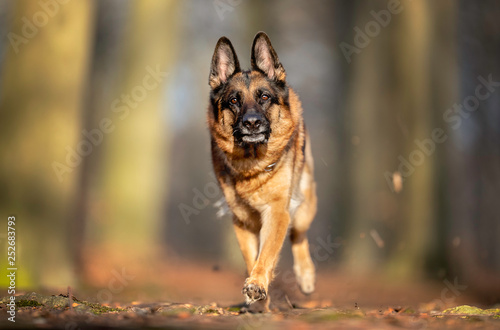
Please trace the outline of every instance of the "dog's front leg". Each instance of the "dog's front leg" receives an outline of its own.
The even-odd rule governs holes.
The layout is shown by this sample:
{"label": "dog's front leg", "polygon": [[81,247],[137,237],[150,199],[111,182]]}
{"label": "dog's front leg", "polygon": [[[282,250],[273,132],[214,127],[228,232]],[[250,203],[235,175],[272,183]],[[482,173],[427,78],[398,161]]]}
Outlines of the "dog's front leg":
{"label": "dog's front leg", "polygon": [[285,238],[290,221],[290,217],[288,212],[284,206],[278,205],[270,205],[262,213],[262,225],[260,233],[260,242],[259,255],[249,278],[247,278],[243,291],[246,296],[247,303],[252,303],[256,301],[267,299],[266,308],[269,304],[268,292],[268,288],[273,276],[273,271]]}

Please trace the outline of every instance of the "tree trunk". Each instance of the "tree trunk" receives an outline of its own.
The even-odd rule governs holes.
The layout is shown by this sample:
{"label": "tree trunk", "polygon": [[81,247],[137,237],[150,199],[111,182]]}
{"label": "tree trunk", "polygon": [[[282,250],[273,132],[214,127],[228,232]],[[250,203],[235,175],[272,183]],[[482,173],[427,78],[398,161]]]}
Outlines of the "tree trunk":
{"label": "tree trunk", "polygon": [[63,287],[73,283],[72,262],[68,247],[71,218],[73,214],[76,180],[79,169],[79,155],[69,156],[69,152],[76,152],[80,138],[80,114],[86,76],[92,23],[93,1],[75,1],[64,4],[57,4],[48,11],[36,1],[15,1],[11,31],[8,35],[10,43],[3,66],[0,102],[2,144],[0,146],[1,164],[0,176],[2,195],[0,199],[1,219],[6,219],[8,215],[16,215],[17,265],[20,270],[17,282],[19,286],[42,286]]}
{"label": "tree trunk", "polygon": [[431,70],[430,63],[433,55],[436,56],[432,48],[431,37],[433,30],[430,7],[428,2],[416,2],[414,3],[405,3],[405,7],[398,18],[398,33],[395,38],[396,44],[395,50],[396,54],[395,83],[398,87],[397,93],[392,96],[398,101],[393,105],[395,114],[400,118],[405,134],[401,134],[396,141],[402,141],[398,150],[402,152],[394,158],[401,164],[403,159],[408,162],[413,170],[400,173],[404,180],[404,186],[399,200],[401,209],[398,220],[395,226],[397,239],[394,243],[395,250],[389,261],[389,270],[393,276],[407,278],[423,275],[425,260],[434,241],[434,235],[436,199],[435,190],[435,156],[432,152],[426,153],[415,142],[429,139],[435,126],[431,104],[430,74]]}
{"label": "tree trunk", "polygon": [[[108,113],[99,122],[109,120],[112,128],[110,132],[104,135],[102,158],[102,162],[96,174],[96,183],[95,192],[90,202],[94,211],[89,218],[88,264],[99,260],[104,263],[106,268],[114,266],[143,271],[157,259],[161,250],[161,237],[164,218],[164,206],[167,185],[169,140],[167,116],[164,106],[164,87],[168,79],[168,71],[173,59],[175,45],[177,6],[176,1],[136,1],[131,4],[129,23],[124,35],[126,39],[122,57],[122,74],[116,88],[115,97],[104,111]],[[107,260],[113,260],[113,264],[109,264]]]}

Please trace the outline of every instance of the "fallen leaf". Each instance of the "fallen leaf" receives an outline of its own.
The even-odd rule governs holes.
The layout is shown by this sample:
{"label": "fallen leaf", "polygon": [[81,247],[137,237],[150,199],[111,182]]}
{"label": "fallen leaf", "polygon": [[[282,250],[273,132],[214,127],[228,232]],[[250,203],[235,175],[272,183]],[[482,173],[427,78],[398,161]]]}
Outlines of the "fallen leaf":
{"label": "fallen leaf", "polygon": [[177,314],[177,318],[181,319],[185,319],[191,317],[191,313],[187,312],[181,312]]}

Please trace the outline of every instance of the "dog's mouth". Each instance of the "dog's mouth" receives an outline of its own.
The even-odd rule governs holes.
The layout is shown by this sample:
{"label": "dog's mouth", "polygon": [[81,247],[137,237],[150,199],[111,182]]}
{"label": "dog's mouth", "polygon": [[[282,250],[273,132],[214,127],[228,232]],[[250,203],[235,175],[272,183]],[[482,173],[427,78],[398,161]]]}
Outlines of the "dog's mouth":
{"label": "dog's mouth", "polygon": [[239,129],[235,129],[234,134],[235,139],[238,143],[243,145],[247,144],[262,144],[267,143],[271,132],[270,128],[261,127],[260,129],[253,131],[245,128]]}
{"label": "dog's mouth", "polygon": [[258,133],[243,135],[241,138],[242,141],[246,143],[263,143],[267,141],[266,134],[262,133]]}

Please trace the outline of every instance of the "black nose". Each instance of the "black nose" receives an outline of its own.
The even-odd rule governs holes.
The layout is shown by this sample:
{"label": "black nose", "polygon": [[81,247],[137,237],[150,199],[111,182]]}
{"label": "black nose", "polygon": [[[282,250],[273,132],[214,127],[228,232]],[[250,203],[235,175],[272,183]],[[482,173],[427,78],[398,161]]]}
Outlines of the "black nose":
{"label": "black nose", "polygon": [[243,124],[246,128],[250,130],[254,130],[258,128],[262,124],[263,118],[261,114],[254,112],[247,112],[243,117]]}

